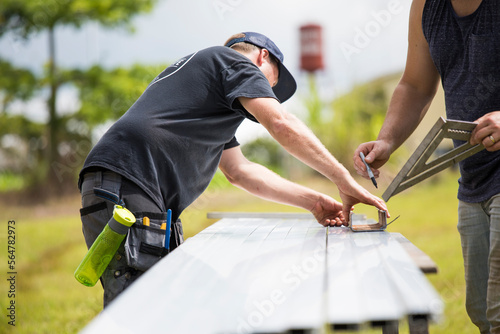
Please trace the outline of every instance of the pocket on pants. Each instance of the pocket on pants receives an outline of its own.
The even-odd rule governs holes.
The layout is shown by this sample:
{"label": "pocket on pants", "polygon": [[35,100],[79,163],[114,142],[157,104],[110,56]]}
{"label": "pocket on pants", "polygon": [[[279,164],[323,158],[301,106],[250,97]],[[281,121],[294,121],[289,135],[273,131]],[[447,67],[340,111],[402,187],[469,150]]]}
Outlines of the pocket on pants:
{"label": "pocket on pants", "polygon": [[177,247],[181,245],[184,241],[183,235],[183,231],[181,219],[179,217],[176,222],[172,223],[171,229],[170,246],[170,251],[172,251]]}
{"label": "pocket on pants", "polygon": [[[158,262],[163,256],[167,255],[169,251],[165,248],[166,230],[161,228],[162,224],[166,222],[167,213],[153,213],[142,212],[134,214],[136,218],[136,223],[132,225],[128,233],[125,244],[125,255],[128,266],[144,272]],[[182,232],[182,226],[180,229],[181,233],[179,237],[179,229],[180,221],[171,224],[170,241],[170,251],[179,245],[183,241]],[[149,226],[143,224],[146,216],[149,221]]]}

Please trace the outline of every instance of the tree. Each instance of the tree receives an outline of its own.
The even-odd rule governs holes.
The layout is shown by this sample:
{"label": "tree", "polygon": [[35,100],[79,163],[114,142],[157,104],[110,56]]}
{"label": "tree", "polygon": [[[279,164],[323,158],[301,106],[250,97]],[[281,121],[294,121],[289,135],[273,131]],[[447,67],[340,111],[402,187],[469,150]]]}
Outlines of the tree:
{"label": "tree", "polygon": [[4,113],[10,103],[17,99],[22,100],[27,100],[32,97],[37,86],[37,81],[35,75],[28,70],[15,67],[8,62],[2,59],[0,59],[0,82],[0,113]]}
{"label": "tree", "polygon": [[375,81],[367,84],[357,86],[349,93],[336,99],[332,104],[333,118],[327,125],[330,130],[330,138],[326,144],[329,148],[339,160],[344,162],[348,166],[352,166],[352,161],[353,153],[359,144],[365,142],[373,140],[376,138],[384,120],[388,105],[388,97],[383,85],[379,82]]}
{"label": "tree", "polygon": [[[58,88],[64,83],[64,78],[58,70],[57,62],[55,56],[56,52],[55,29],[63,25],[72,26],[77,28],[90,21],[96,21],[107,27],[125,26],[130,29],[132,16],[151,10],[156,0],[28,0],[3,0],[0,4],[0,38],[7,33],[15,34],[24,38],[28,38],[34,33],[44,31],[48,32],[49,58],[45,77],[38,81],[48,86],[50,93],[47,103],[49,114],[47,127],[48,137],[48,143],[46,151],[46,161],[49,165],[59,161],[58,146],[61,140],[62,117],[57,114],[56,105]],[[49,173],[49,180],[54,180],[54,173]]]}
{"label": "tree", "polygon": [[50,166],[57,180],[61,182],[66,178],[74,178],[82,166],[87,155],[92,146],[96,127],[109,121],[118,119],[133,104],[159,72],[164,69],[166,65],[142,65],[136,64],[128,68],[116,68],[108,70],[97,65],[85,70],[73,70],[61,72],[63,77],[77,88],[81,105],[77,113],[61,118],[64,137],[60,139],[60,145],[64,148],[64,152],[59,161],[53,161]]}
{"label": "tree", "polygon": [[[383,122],[388,105],[388,99],[384,84],[387,78],[381,78],[372,82],[356,86],[348,93],[337,98],[329,104],[324,103],[319,96],[315,79],[312,75],[309,79],[310,90],[309,96],[305,101],[308,112],[307,124],[332,154],[347,167],[352,166],[352,156],[354,151],[360,143],[373,140],[377,137],[378,132]],[[329,110],[329,114],[325,114],[323,110]]]}
{"label": "tree", "polygon": [[81,105],[80,110],[76,113],[75,117],[80,120],[84,121],[91,131],[97,125],[101,124],[110,119],[117,119],[133,104],[146,88],[149,83],[167,66],[165,65],[145,65],[135,64],[128,68],[116,68],[108,70],[96,65],[86,70],[74,70],[64,73],[74,85],[78,88]]}

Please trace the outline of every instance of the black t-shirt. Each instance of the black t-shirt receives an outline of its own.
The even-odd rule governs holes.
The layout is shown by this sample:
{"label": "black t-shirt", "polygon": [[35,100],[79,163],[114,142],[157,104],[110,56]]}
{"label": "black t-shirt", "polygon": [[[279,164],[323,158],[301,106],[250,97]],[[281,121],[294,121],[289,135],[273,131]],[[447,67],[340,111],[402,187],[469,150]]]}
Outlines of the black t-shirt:
{"label": "black t-shirt", "polygon": [[264,97],[276,98],[268,81],[261,71],[248,58],[229,48],[217,46],[202,50],[181,59],[167,68],[153,80],[141,96],[134,104],[104,135],[88,155],[80,175],[84,174],[86,170],[98,167],[111,170],[136,183],[163,209],[173,209],[173,220],[205,190],[217,169],[223,150],[239,145],[234,136],[238,127],[245,118],[256,120],[241,105],[237,99],[239,97],[255,98]]}

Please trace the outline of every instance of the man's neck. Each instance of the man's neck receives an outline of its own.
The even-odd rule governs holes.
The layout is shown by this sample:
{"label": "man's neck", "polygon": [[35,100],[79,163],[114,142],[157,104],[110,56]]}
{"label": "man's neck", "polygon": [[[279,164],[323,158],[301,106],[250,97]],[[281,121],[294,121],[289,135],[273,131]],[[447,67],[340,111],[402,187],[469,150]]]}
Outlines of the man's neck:
{"label": "man's neck", "polygon": [[466,16],[471,14],[475,12],[478,8],[482,2],[482,0],[451,0],[451,3],[456,14],[460,17]]}

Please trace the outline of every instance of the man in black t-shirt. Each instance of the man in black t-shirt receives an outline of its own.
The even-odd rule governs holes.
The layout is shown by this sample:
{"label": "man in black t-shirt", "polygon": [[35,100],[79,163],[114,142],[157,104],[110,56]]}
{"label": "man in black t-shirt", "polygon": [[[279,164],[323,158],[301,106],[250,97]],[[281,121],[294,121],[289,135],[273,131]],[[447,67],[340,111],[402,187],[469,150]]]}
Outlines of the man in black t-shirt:
{"label": "man in black t-shirt", "polygon": [[[299,207],[311,211],[320,224],[327,226],[346,225],[348,215],[353,205],[360,202],[373,205],[382,210],[387,210],[384,202],[361,187],[302,122],[282,108],[281,104],[293,95],[296,89],[295,80],[283,64],[283,55],[273,42],[261,34],[249,32],[232,36],[223,46],[211,47],[186,56],[170,66],[154,79],[134,105],[111,127],[91,151],[80,174],[80,186],[82,193],[82,222],[87,245],[91,245],[110,217],[113,203],[122,203],[134,213],[145,212],[162,214],[171,208],[173,225],[171,249],[182,242],[182,230],[177,218],[207,187],[218,167],[231,183],[265,199]],[[325,176],[338,186],[343,205],[330,197],[284,179],[262,166],[248,161],[243,155],[235,136],[237,128],[245,118],[261,123],[277,141],[291,154]],[[105,293],[105,304],[143,272],[144,268],[130,265],[125,243],[102,277]]]}

